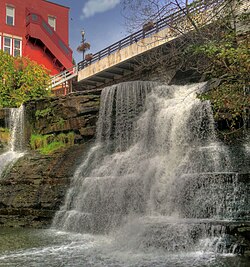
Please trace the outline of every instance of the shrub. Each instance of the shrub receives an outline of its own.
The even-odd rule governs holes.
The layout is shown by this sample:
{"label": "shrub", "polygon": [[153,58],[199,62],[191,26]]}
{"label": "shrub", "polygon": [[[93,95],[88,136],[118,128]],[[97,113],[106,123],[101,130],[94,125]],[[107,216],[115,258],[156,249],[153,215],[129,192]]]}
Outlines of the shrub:
{"label": "shrub", "polygon": [[59,149],[63,148],[64,146],[65,148],[65,144],[61,142],[55,141],[54,141],[49,144],[39,149],[40,153],[46,155],[51,154]]}
{"label": "shrub", "polygon": [[36,134],[31,134],[30,145],[33,150],[37,150],[43,154],[50,154],[61,148],[68,146],[72,146],[74,144],[74,140],[75,136],[74,132],[70,132],[66,134],[65,133],[61,133],[58,135],[50,134],[46,135]]}
{"label": "shrub", "polygon": [[50,79],[49,73],[46,69],[34,62],[27,58],[23,57],[13,57],[4,52],[0,50],[0,107],[18,107],[24,102],[28,100],[37,99],[42,98],[46,96],[50,96],[51,94],[50,90],[46,89],[48,86]]}

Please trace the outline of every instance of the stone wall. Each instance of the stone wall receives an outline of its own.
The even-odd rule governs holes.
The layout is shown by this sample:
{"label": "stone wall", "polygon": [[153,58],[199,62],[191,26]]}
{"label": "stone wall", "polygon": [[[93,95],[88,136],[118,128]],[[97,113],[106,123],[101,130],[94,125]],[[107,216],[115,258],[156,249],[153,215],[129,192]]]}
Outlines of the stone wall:
{"label": "stone wall", "polygon": [[71,147],[57,152],[51,155],[46,156],[33,151],[28,153],[18,160],[18,161],[5,176],[0,179],[0,226],[23,227],[46,227],[50,225],[55,213],[59,208],[62,205],[65,195],[70,183],[70,179],[73,174],[76,167],[80,162],[83,155],[86,150],[86,145],[75,145]]}
{"label": "stone wall", "polygon": [[100,90],[96,90],[94,91],[86,91],[79,93],[70,94],[66,96],[49,98],[36,101],[32,101],[25,104],[25,108],[27,125],[26,129],[29,129],[28,137],[31,133],[31,132],[44,135],[45,134],[54,134],[67,133],[73,131],[75,134],[75,143],[83,143],[94,137],[100,102]]}

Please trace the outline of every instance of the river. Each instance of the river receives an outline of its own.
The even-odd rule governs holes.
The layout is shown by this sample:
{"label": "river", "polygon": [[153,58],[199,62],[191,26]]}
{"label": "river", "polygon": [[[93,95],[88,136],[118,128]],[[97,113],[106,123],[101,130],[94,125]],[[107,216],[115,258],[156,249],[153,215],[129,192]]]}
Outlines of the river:
{"label": "river", "polygon": [[45,230],[0,228],[0,267],[17,267],[21,266],[30,267],[67,267],[79,266],[88,267],[103,267],[107,266],[112,267],[189,267],[201,267],[205,266],[214,267],[249,267],[249,260],[245,257],[239,256],[232,254],[221,254],[210,251],[203,251],[198,248],[194,251],[178,252],[169,252],[159,249],[144,249],[137,248],[137,249],[119,246],[117,243],[123,243],[122,240],[118,240],[112,235],[107,236],[101,235],[75,234],[53,230],[54,229]]}

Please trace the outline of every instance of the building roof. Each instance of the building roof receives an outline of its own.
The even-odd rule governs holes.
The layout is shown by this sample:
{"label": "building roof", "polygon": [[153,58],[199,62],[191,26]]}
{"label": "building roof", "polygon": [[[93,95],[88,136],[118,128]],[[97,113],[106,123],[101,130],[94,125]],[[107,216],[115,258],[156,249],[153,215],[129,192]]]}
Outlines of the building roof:
{"label": "building roof", "polygon": [[62,4],[55,3],[51,1],[46,0],[42,0],[44,1],[55,5],[60,6],[65,8],[70,9],[68,6],[60,5]]}

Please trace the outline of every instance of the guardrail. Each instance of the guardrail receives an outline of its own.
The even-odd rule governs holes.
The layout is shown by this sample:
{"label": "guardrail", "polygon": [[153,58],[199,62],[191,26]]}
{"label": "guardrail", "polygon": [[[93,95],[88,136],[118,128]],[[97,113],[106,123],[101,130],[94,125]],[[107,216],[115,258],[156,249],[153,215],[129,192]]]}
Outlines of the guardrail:
{"label": "guardrail", "polygon": [[180,22],[187,17],[187,13],[191,14],[198,11],[200,12],[204,10],[204,11],[213,6],[218,5],[218,3],[223,2],[222,0],[217,1],[211,0],[207,0],[202,2],[193,2],[188,8],[184,7],[161,19],[155,22],[151,29],[148,30],[142,29],[124,38],[117,42],[116,42],[100,51],[92,55],[92,59],[88,61],[84,60],[78,63],[78,70],[82,70],[89,65],[120,50],[137,42],[155,33],[157,33],[161,30],[175,24],[176,22]]}
{"label": "guardrail", "polygon": [[73,66],[73,67],[62,72],[56,75],[51,78],[51,82],[49,86],[51,88],[53,88],[77,76],[78,72],[78,68],[77,66]]}

